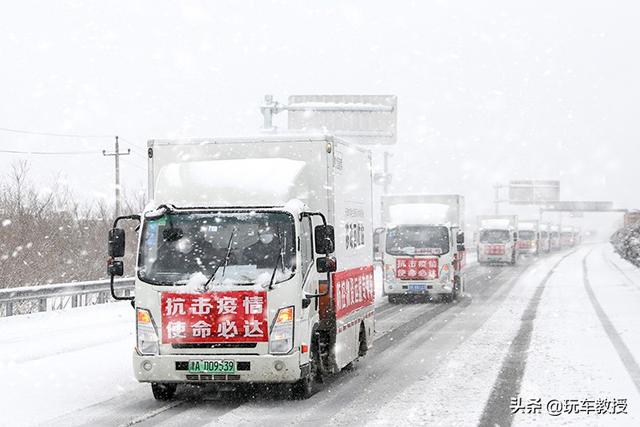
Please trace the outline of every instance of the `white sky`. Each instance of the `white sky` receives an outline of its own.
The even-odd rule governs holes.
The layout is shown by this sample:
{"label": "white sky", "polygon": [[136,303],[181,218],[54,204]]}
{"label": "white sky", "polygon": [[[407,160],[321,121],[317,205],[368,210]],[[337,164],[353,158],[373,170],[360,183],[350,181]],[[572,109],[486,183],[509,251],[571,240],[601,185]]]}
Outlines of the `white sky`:
{"label": "white sky", "polygon": [[[258,106],[265,92],[284,102],[289,94],[308,93],[398,94],[399,102],[399,144],[393,149],[394,190],[465,194],[471,213],[491,209],[494,183],[517,179],[561,179],[563,199],[612,200],[620,207],[640,207],[640,192],[630,189],[640,181],[638,131],[640,8],[636,1],[417,1],[413,2],[319,1],[22,1],[0,4],[0,127],[55,132],[122,135],[135,153],[122,162],[124,186],[132,189],[144,186],[144,146],[149,138],[175,136],[209,136],[255,132],[261,124]],[[102,158],[101,149],[112,148],[112,140],[47,138],[0,132],[0,149],[69,151],[95,149],[97,155],[30,157],[35,178],[45,185],[59,172],[82,197],[111,196],[114,158]],[[13,161],[26,156],[0,153],[0,166],[4,171]]]}

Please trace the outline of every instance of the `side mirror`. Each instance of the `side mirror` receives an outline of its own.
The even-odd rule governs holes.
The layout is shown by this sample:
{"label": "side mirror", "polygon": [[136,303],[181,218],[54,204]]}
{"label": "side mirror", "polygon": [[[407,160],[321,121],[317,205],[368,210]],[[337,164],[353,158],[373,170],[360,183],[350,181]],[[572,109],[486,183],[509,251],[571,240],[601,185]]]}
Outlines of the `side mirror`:
{"label": "side mirror", "polygon": [[458,232],[457,236],[456,237],[456,242],[459,246],[460,245],[465,243],[465,239],[464,232]]}
{"label": "side mirror", "polygon": [[123,257],[125,253],[125,233],[124,229],[117,228],[113,228],[109,230],[108,239],[108,255],[113,258]]}
{"label": "side mirror", "polygon": [[326,254],[333,253],[335,249],[335,239],[334,230],[333,226],[329,225],[317,225],[314,230],[315,252],[321,254]]}
{"label": "side mirror", "polygon": [[107,270],[107,274],[110,276],[121,276],[124,274],[124,270],[123,261],[119,260],[112,260],[108,263]]}
{"label": "side mirror", "polygon": [[335,272],[337,269],[337,260],[333,257],[319,257],[316,261],[316,268],[318,273],[322,273]]}

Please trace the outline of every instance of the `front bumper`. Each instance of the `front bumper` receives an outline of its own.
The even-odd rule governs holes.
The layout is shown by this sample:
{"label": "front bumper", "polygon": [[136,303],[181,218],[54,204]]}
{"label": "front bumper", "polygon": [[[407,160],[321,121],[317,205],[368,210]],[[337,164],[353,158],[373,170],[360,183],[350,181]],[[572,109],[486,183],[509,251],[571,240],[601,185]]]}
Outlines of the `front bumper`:
{"label": "front bumper", "polygon": [[538,254],[537,253],[538,251],[536,247],[527,247],[525,248],[519,248],[518,251],[519,254],[530,255]]}
{"label": "front bumper", "polygon": [[444,283],[437,281],[390,281],[386,280],[384,285],[386,294],[407,295],[432,295],[451,294],[453,290],[452,284]]}
{"label": "front bumper", "polygon": [[[300,364],[300,353],[296,351],[289,355],[243,355],[239,354],[197,355],[193,354],[185,355],[171,355],[141,356],[134,349],[133,356],[133,368],[136,379],[140,382],[198,383],[207,382],[247,383],[252,382],[275,383],[292,383],[300,379],[302,375],[302,368]],[[236,372],[232,374],[205,374],[189,373],[186,366],[189,360],[236,360]]]}
{"label": "front bumper", "polygon": [[478,255],[478,262],[483,263],[504,263],[511,262],[511,257],[505,254],[506,255],[489,255],[482,254]]}

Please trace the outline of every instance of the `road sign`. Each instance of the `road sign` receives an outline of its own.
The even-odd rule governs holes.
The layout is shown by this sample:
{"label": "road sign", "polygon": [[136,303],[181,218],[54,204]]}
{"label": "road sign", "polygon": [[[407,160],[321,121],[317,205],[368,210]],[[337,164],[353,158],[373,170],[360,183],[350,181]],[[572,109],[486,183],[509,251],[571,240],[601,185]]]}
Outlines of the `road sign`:
{"label": "road sign", "polygon": [[340,136],[362,145],[391,145],[396,143],[397,137],[397,97],[393,95],[291,95],[288,101],[288,105],[281,107],[288,111],[288,129],[315,132],[329,132],[335,135]]}
{"label": "road sign", "polygon": [[560,182],[552,180],[516,180],[509,183],[509,204],[534,205],[546,204],[549,202],[554,202],[559,200],[560,190]]}
{"label": "road sign", "polygon": [[618,209],[613,209],[613,202],[609,201],[557,201],[556,202],[548,203],[544,208],[545,211],[583,212],[604,212],[621,211]]}

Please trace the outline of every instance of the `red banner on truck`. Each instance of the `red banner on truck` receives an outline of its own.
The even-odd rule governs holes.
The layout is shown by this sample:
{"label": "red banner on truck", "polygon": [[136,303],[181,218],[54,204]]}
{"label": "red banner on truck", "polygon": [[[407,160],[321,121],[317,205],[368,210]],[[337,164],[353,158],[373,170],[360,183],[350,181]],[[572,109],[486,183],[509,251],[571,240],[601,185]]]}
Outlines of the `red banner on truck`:
{"label": "red banner on truck", "polygon": [[373,305],[374,301],[374,283],[373,266],[367,266],[334,273],[332,277],[337,318],[342,317],[358,309],[369,305]]}
{"label": "red banner on truck", "polygon": [[438,263],[438,258],[396,258],[396,278],[403,280],[433,280],[439,278]]}
{"label": "red banner on truck", "polygon": [[263,342],[268,340],[267,298],[266,292],[244,291],[229,291],[199,294],[183,293],[172,293],[166,292],[161,294],[162,326],[162,343],[205,343],[228,342]]}

